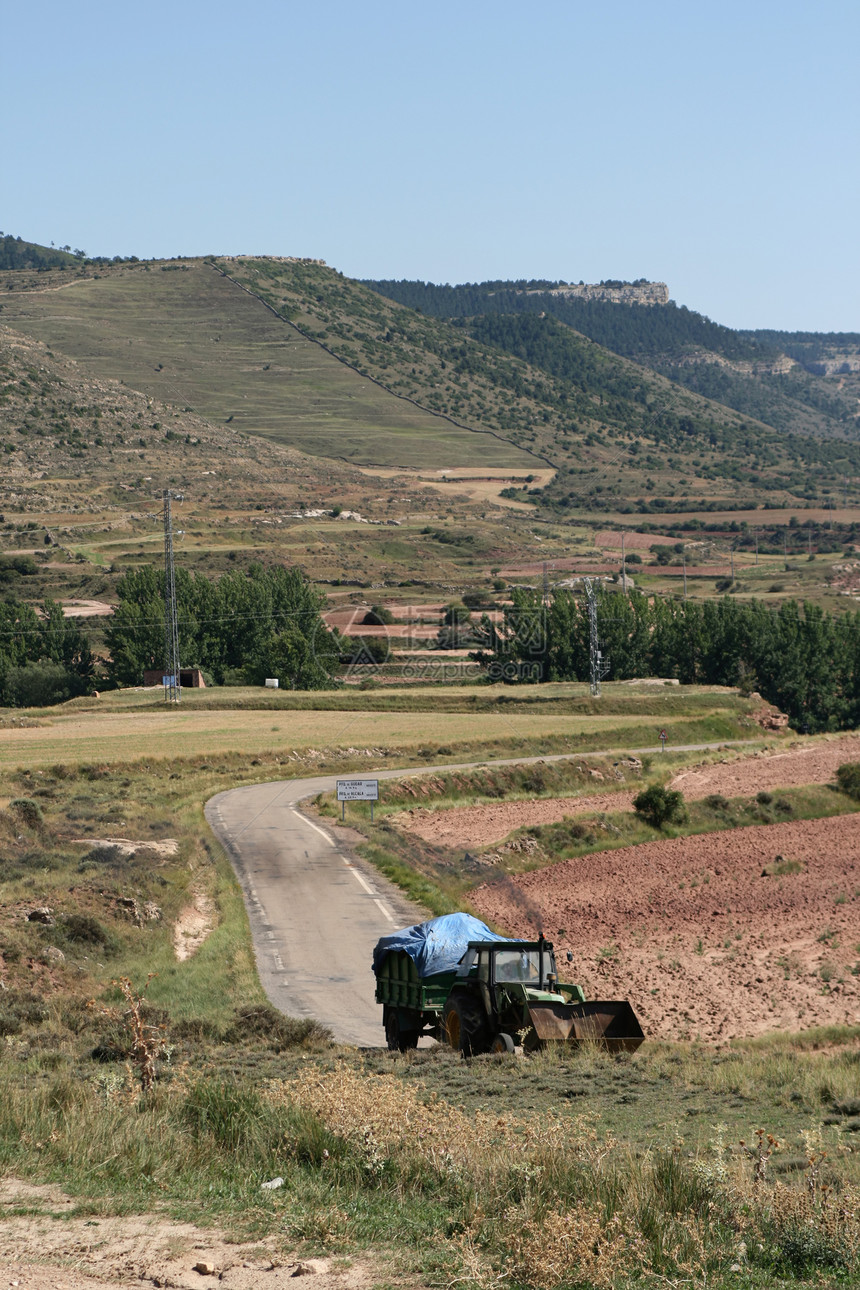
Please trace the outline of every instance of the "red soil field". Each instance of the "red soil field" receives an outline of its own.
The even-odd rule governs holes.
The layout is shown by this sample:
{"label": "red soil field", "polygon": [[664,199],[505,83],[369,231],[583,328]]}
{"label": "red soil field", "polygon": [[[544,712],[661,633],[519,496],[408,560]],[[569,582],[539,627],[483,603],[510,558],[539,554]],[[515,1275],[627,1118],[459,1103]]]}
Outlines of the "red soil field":
{"label": "red soil field", "polygon": [[[638,787],[628,791],[526,801],[494,802],[482,805],[439,809],[416,808],[391,818],[394,824],[432,843],[453,848],[477,849],[499,841],[518,828],[557,822],[566,817],[591,812],[630,810]],[[670,785],[692,801],[717,793],[726,797],[753,796],[756,792],[833,781],[837,767],[847,761],[860,761],[860,737],[852,735],[799,747],[686,768],[675,777]]]}
{"label": "red soil field", "polygon": [[[829,1023],[860,1024],[860,963],[860,814],[763,826],[679,839],[660,840],[568,861],[525,875],[480,886],[472,895],[474,910],[514,935],[532,936],[540,926],[561,951],[570,949],[575,959],[570,973],[592,999],[630,998],[648,1036],[719,1041],[777,1030],[796,1030]],[[778,856],[800,867],[782,877],[762,875]]]}

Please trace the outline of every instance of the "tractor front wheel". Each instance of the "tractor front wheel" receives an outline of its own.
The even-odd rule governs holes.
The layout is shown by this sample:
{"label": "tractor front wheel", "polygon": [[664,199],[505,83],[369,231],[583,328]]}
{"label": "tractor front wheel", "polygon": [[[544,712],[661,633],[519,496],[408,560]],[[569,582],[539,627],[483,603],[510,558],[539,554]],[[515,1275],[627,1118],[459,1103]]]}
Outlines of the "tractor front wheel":
{"label": "tractor front wheel", "polygon": [[459,1051],[465,1056],[471,1056],[488,1051],[490,1038],[486,1019],[481,1004],[466,994],[454,994],[447,1000],[444,1012],[444,1024],[447,1041],[452,1048]]}

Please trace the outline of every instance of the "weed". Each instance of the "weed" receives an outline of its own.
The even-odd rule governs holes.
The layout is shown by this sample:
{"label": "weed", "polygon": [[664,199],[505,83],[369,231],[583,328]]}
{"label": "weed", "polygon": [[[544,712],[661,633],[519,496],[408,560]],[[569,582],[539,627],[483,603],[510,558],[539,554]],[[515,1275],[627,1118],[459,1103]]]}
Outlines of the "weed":
{"label": "weed", "polygon": [[860,762],[844,763],[837,769],[836,776],[838,785],[841,791],[853,798],[860,800]]}

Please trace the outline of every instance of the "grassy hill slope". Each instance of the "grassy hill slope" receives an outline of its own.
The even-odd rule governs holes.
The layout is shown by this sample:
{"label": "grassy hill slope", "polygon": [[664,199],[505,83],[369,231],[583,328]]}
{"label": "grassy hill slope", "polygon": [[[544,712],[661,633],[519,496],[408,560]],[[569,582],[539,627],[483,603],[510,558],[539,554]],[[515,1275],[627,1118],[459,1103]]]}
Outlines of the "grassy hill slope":
{"label": "grassy hill slope", "polygon": [[[538,496],[559,511],[690,511],[767,503],[775,506],[824,497],[834,481],[860,476],[860,446],[832,436],[790,435],[698,394],[576,332],[552,316],[496,314],[449,323],[395,304],[319,262],[243,257],[222,260],[80,265],[76,272],[0,274],[0,319],[74,357],[86,373],[116,379],[181,411],[193,409],[210,421],[293,445],[317,456],[408,468],[507,469],[525,474],[550,464],[558,475]],[[731,333],[738,363],[762,345]]]}
{"label": "grassy hill slope", "polygon": [[180,408],[190,408],[210,420],[277,440],[314,455],[393,465],[469,466],[484,463],[490,450],[494,464],[528,469],[535,461],[516,447],[463,429],[372,384],[280,319],[201,260],[151,264],[129,264],[82,270],[77,276],[0,274],[0,320],[75,358],[93,376],[115,379]]}

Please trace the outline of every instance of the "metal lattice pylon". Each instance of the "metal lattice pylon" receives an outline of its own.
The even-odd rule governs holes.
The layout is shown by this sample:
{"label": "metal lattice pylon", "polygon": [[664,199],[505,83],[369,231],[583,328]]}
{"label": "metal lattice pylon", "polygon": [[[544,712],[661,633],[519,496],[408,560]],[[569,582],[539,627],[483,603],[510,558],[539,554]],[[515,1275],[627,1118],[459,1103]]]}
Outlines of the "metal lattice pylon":
{"label": "metal lattice pylon", "polygon": [[164,675],[165,698],[170,702],[179,702],[181,698],[180,665],[178,634],[178,620],[175,584],[171,506],[171,491],[166,489],[163,492],[164,509],[165,625]]}
{"label": "metal lattice pylon", "polygon": [[599,698],[601,694],[601,681],[609,671],[609,659],[604,660],[599,645],[597,610],[597,598],[590,578],[583,578],[588,604],[589,632],[590,675],[591,695]]}

